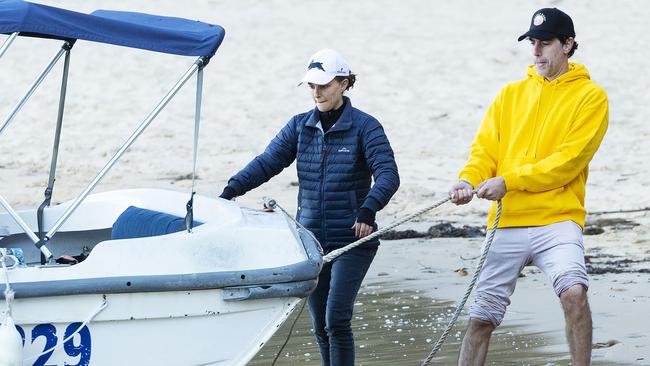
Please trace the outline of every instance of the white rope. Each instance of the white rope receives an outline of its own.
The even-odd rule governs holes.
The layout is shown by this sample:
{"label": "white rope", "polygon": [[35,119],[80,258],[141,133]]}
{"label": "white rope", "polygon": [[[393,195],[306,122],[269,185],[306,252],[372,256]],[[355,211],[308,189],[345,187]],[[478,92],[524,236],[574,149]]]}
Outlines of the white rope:
{"label": "white rope", "polygon": [[502,204],[500,200],[497,203],[497,210],[492,227],[489,231],[481,256],[471,281],[468,285],[465,294],[457,306],[452,318],[449,322],[445,330],[436,343],[425,360],[422,362],[421,366],[428,366],[435,354],[439,351],[457,320],[478,279],[494,237],[500,219],[502,208]]}
{"label": "white rope", "polygon": [[[469,284],[463,297],[457,305],[453,315],[446,328],[421,366],[428,366],[435,354],[439,351],[458,318],[477,281],[494,238],[495,233],[498,226],[502,210],[502,204],[499,199],[497,202],[497,210],[492,227],[488,232],[482,252],[474,274]],[[334,250],[323,257],[323,263],[328,263],[348,251],[368,241],[373,239],[394,228],[450,201],[450,198],[445,198],[429,206],[425,207],[406,217],[391,224],[384,228],[350,244],[341,248]],[[278,208],[291,220],[299,226],[307,231],[318,244],[318,241],[309,230],[305,228],[274,200],[269,198],[265,198],[264,203],[265,207],[273,209]],[[475,194],[476,190],[471,193]]]}
{"label": "white rope", "polygon": [[321,255],[321,257],[324,253],[322,246],[318,240],[310,230],[305,227],[300,223],[281,206],[273,199],[268,197],[264,197],[264,207],[271,210],[276,209],[280,209],[282,213],[300,228],[304,230],[317,244]]}
{"label": "white rope", "polygon": [[[15,256],[6,254],[7,249],[3,248],[0,252],[0,260],[3,272],[3,276],[5,284],[5,288],[4,293],[6,305],[6,316],[8,317],[12,316],[11,303],[14,297],[14,292],[11,288],[10,283],[8,276],[8,271],[16,267],[18,263],[18,260]],[[7,257],[13,261],[13,266],[7,267],[5,261]]]}
{"label": "white rope", "polygon": [[56,345],[38,354],[34,355],[24,358],[24,362],[32,360],[37,358],[48,353],[53,352],[61,347],[76,335],[102,311],[108,306],[107,300],[103,299],[102,303],[99,306],[76,330],[62,341]]}
{"label": "white rope", "polygon": [[[410,215],[407,216],[402,219],[392,223],[386,227],[341,248],[334,250],[323,257],[323,263],[327,263],[330,262],[339,256],[352,249],[375,238],[396,227],[417,217],[422,215],[427,212],[440,206],[451,199],[447,197],[429,206],[423,208]],[[273,209],[278,208],[289,218],[298,225],[306,230],[318,244],[318,241],[309,230],[305,228],[274,200],[270,198],[265,198],[264,203],[265,207]]]}
{"label": "white rope", "polygon": [[436,208],[449,201],[449,196],[429,206],[423,208],[408,216],[389,225],[369,235],[339,249],[334,250],[323,257],[323,262],[326,263],[330,262],[339,256],[356,247],[375,238],[396,227],[415,218],[420,216],[429,211]]}
{"label": "white rope", "polygon": [[[500,199],[497,203],[497,210],[492,227],[488,232],[482,253],[471,280],[464,295],[456,307],[454,313],[445,330],[440,337],[427,357],[420,366],[428,366],[435,354],[439,351],[457,320],[476,284],[484,264],[498,226],[502,207]],[[445,198],[429,206],[423,208],[369,235],[343,247],[332,251],[323,257],[323,263],[331,262],[339,256],[360,245],[379,236],[388,231],[402,224],[426,213],[442,205],[450,200],[450,198]],[[270,198],[264,198],[264,206],[272,209],[279,208],[288,218],[307,231],[318,244],[318,241],[310,231],[306,229],[283,208],[274,200]]]}

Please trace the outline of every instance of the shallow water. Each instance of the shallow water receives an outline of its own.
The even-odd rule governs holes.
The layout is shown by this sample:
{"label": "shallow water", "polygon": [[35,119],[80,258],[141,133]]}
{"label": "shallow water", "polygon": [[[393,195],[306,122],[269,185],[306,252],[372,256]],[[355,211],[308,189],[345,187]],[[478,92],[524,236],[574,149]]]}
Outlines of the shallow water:
{"label": "shallow water", "polygon": [[[355,316],[353,320],[353,330],[356,342],[356,361],[358,365],[419,365],[428,354],[447,324],[454,310],[453,303],[440,301],[424,296],[420,292],[395,289],[393,284],[375,284],[361,289],[355,305]],[[567,353],[553,351],[555,340],[542,334],[531,333],[521,326],[505,326],[497,329],[492,337],[487,365],[569,365]],[[288,343],[275,365],[320,365],[320,356],[313,336],[308,312],[306,307],[296,324]],[[432,365],[454,365],[468,316],[463,313],[454,329],[449,335],[443,347],[432,361]],[[270,365],[281,345],[286,341],[288,330],[300,308],[299,306],[295,312],[248,365]],[[592,365],[610,365],[612,364],[594,361]]]}

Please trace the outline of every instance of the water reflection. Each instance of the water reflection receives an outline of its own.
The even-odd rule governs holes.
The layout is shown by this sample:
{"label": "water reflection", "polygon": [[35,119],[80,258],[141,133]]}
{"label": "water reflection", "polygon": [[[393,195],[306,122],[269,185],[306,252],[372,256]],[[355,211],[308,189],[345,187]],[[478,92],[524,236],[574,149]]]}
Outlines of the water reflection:
{"label": "water reflection", "polygon": [[[393,284],[375,284],[361,289],[355,305],[355,316],[353,320],[353,332],[355,333],[357,365],[420,365],[421,361],[426,357],[451,318],[454,308],[454,303],[440,301],[424,296],[419,291],[395,290]],[[492,337],[487,365],[568,365],[570,361],[566,353],[552,350],[556,341],[541,334],[530,333],[522,326],[506,326],[498,327]],[[321,365],[320,356],[312,333],[308,311],[305,309],[298,320],[289,341],[275,365]],[[467,315],[463,314],[440,351],[432,361],[431,365],[455,365],[462,335],[466,326]],[[288,329],[298,312],[296,311],[248,365],[269,366],[283,343],[286,341]],[[610,363],[593,362],[592,365],[606,365]]]}

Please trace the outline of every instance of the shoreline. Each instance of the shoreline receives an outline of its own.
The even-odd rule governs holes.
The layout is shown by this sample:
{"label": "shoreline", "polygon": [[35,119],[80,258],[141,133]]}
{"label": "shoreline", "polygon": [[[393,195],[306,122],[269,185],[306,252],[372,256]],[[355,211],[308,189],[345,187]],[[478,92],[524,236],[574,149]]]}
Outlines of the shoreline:
{"label": "shoreline", "polygon": [[[418,365],[429,352],[446,326],[473,273],[484,237],[468,238],[426,238],[383,240],[357,297],[353,321],[353,330],[356,340],[357,360],[359,365]],[[646,213],[636,213],[627,218],[640,225],[606,227],[604,234],[584,236],[590,283],[589,296],[594,328],[593,338],[592,365],[650,365],[650,337],[645,331],[650,325],[650,319],[640,316],[650,304],[647,288],[650,283],[650,250],[646,249],[650,216]],[[503,322],[493,333],[486,365],[564,365],[570,362],[564,331],[564,319],[559,301],[544,275],[536,267],[530,266],[524,269]],[[278,364],[321,365],[313,337],[308,312],[304,310]],[[472,294],[447,340],[432,362],[452,366],[455,362],[468,319],[467,310],[473,298]],[[287,338],[287,329],[294,319],[294,313],[249,365],[267,365]],[[426,228],[432,222],[422,221],[413,225]]]}
{"label": "shoreline", "polygon": [[[628,254],[639,258],[634,264],[634,268],[627,272],[605,272],[601,274],[590,274],[589,298],[594,326],[594,346],[592,359],[595,364],[619,364],[650,365],[650,337],[644,333],[650,326],[650,319],[639,316],[650,303],[650,297],[646,290],[650,282],[650,257],[645,252],[641,255],[631,242]],[[474,257],[480,253],[481,239],[410,239],[384,242],[366,278],[366,284],[389,283],[401,289],[417,290],[429,297],[455,303],[462,295],[473,273],[477,260],[464,260],[460,258]],[[526,267],[523,271],[503,322],[494,334],[498,334],[502,328],[520,335],[529,334],[545,338],[549,344],[539,350],[568,359],[568,347],[564,338],[564,320],[559,302],[544,275],[535,267]],[[586,255],[610,259],[607,247],[612,240],[635,237],[636,233],[631,231],[622,234],[617,233],[595,240],[595,236],[585,236]],[[490,354],[488,361],[505,357],[516,350],[511,349]],[[458,323],[467,321],[467,309],[473,298],[472,294]],[[465,332],[457,325],[454,332]],[[462,268],[468,273],[459,272]]]}

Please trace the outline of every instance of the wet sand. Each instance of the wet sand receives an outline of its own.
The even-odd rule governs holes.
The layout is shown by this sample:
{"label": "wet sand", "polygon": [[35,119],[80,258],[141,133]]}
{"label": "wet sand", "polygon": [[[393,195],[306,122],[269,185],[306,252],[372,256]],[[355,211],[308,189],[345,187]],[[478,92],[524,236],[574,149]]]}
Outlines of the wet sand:
{"label": "wet sand", "polygon": [[[357,300],[354,324],[356,338],[357,365],[419,365],[422,359],[427,355],[446,325],[454,305],[449,302],[441,302],[422,295],[420,292],[405,290],[389,290],[390,285],[379,284],[364,287]],[[542,352],[541,348],[547,345],[547,340],[541,335],[524,333],[515,326],[508,326],[495,333],[492,349],[497,355],[489,361],[499,364],[525,359],[527,364],[537,364],[551,360],[561,360],[562,354],[550,352]],[[320,365],[320,358],[317,347],[311,334],[309,316],[305,308],[297,323],[289,343],[285,348],[281,357],[277,360],[276,365]],[[289,325],[295,319],[291,318],[249,365],[270,365],[280,347],[286,339]],[[432,364],[453,364],[459,347],[461,331],[453,331],[449,336],[445,346],[432,361]],[[458,323],[464,326],[464,320]]]}
{"label": "wet sand", "polygon": [[[356,339],[357,365],[419,365],[443,331],[472,274],[477,259],[466,260],[478,255],[482,238],[385,240],[358,295],[353,324]],[[650,339],[647,334],[650,319],[641,315],[647,311],[650,301],[647,289],[650,284],[650,274],[644,271],[650,267],[648,252],[640,253],[637,247],[644,245],[647,224],[630,229],[608,229],[601,235],[585,237],[587,255],[592,261],[591,271],[601,270],[602,274],[592,274],[589,293],[594,325],[593,365],[650,365]],[[504,322],[495,332],[491,342],[487,365],[568,365],[570,361],[564,335],[563,315],[558,301],[544,275],[534,267],[526,267],[520,279]],[[305,308],[289,341],[276,365],[320,365],[318,350],[311,332],[308,313]],[[455,365],[461,338],[466,327],[467,315],[465,311],[432,364]],[[280,346],[286,339],[292,316],[249,365],[269,365]],[[617,260],[610,252],[612,247],[627,254]],[[634,220],[644,222],[646,216],[638,215]],[[457,269],[466,268],[468,274],[464,276]],[[632,264],[624,258],[636,258]]]}

